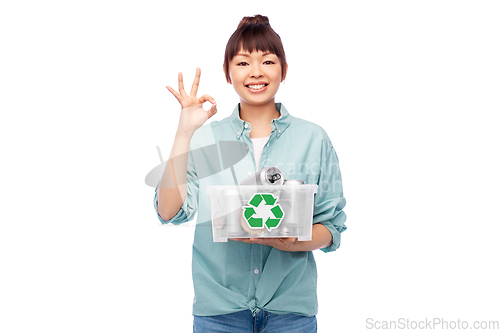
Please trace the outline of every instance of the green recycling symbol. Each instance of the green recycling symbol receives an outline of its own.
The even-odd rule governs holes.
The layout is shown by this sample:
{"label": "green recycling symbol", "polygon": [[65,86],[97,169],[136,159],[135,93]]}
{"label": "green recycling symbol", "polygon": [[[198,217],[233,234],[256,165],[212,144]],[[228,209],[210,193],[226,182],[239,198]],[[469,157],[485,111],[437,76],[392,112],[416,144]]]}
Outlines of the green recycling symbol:
{"label": "green recycling symbol", "polygon": [[278,228],[285,214],[280,205],[276,204],[277,198],[268,193],[255,193],[249,201],[247,206],[241,207],[244,210],[243,215],[249,226],[251,228],[259,229],[260,228],[266,227],[268,231]]}

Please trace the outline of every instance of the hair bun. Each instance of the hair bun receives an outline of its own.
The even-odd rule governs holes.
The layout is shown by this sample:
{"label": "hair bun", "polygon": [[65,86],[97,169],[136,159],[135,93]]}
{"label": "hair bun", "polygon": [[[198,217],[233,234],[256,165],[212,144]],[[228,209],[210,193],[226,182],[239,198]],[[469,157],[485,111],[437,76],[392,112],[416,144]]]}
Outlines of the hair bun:
{"label": "hair bun", "polygon": [[238,28],[239,28],[244,25],[251,24],[255,24],[270,25],[268,17],[262,15],[256,14],[258,15],[252,16],[243,17],[238,26]]}

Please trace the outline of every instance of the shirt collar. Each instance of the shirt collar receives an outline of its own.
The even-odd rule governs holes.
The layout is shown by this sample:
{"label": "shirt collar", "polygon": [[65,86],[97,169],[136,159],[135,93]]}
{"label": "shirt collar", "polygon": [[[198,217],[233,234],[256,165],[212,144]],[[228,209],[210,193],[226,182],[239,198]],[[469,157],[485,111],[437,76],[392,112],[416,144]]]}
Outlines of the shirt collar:
{"label": "shirt collar", "polygon": [[[287,128],[289,126],[291,119],[289,114],[285,107],[280,103],[275,103],[276,108],[280,113],[280,117],[272,121],[271,125],[274,131],[275,129],[277,138],[279,138]],[[250,124],[242,120],[239,115],[240,108],[240,104],[238,103],[230,117],[230,121],[235,134],[238,140],[244,132],[245,128],[245,124],[248,124],[247,129],[250,125]]]}

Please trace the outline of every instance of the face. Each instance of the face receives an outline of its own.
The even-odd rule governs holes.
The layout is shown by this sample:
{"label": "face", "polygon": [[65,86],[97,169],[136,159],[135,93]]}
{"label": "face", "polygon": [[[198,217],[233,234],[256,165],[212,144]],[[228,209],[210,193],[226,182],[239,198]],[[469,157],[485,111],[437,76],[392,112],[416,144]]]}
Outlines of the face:
{"label": "face", "polygon": [[241,102],[256,106],[260,105],[264,105],[271,102],[274,103],[274,98],[281,83],[284,79],[281,74],[281,66],[278,57],[272,53],[259,51],[255,51],[250,53],[241,49],[240,52],[229,62],[229,76],[232,84],[235,90],[240,97]]}

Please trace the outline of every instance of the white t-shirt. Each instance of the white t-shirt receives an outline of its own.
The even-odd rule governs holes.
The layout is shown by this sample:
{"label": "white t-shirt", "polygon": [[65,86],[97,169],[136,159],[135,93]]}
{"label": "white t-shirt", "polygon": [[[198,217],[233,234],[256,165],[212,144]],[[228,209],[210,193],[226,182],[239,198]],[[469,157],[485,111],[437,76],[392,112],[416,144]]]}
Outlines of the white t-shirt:
{"label": "white t-shirt", "polygon": [[269,139],[269,137],[264,137],[262,138],[251,138],[253,145],[254,154],[256,166],[256,171],[259,171],[259,166],[262,153],[263,149],[265,145]]}

